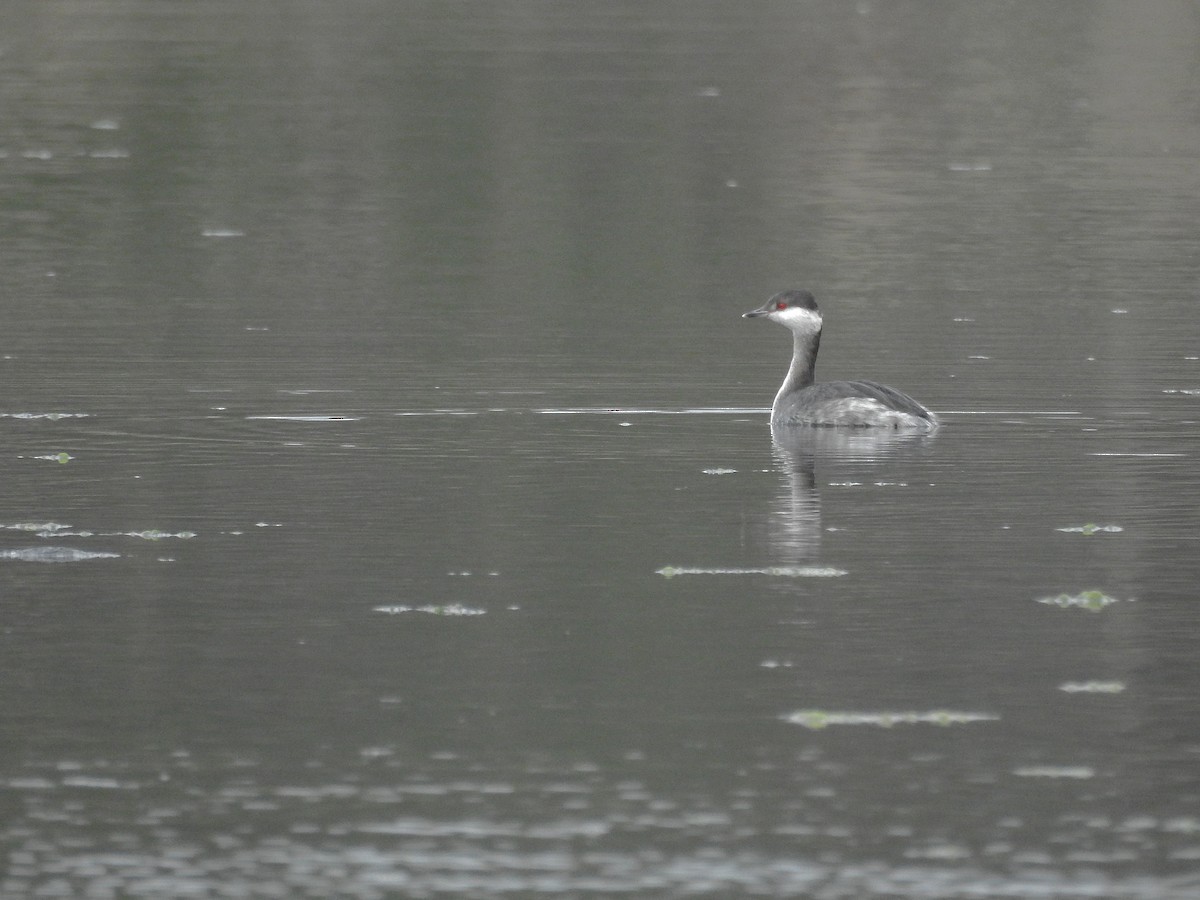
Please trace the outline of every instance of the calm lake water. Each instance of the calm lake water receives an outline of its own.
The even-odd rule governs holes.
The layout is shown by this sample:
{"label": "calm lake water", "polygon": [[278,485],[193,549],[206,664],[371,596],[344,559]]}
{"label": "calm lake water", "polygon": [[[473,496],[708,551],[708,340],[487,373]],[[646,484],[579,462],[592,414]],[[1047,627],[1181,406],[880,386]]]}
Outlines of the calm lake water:
{"label": "calm lake water", "polygon": [[[7,3],[0,12],[0,268],[3,477],[0,494],[0,898],[454,897],[1193,898],[1200,895],[1200,444],[1200,200],[1199,10],[1190,2],[384,3],[62,0]],[[826,320],[818,378],[875,378],[910,392],[941,414],[946,427],[927,438],[835,432],[771,435],[765,412],[788,363],[788,334],[738,315],[793,285],[817,292]]]}

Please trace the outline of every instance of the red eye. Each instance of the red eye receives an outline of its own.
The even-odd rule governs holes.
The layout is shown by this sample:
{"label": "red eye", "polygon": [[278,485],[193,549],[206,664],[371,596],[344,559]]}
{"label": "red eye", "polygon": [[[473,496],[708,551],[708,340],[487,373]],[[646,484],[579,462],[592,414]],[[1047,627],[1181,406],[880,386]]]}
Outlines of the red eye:
{"label": "red eye", "polygon": [[787,308],[787,302],[780,301],[776,303],[775,310],[783,310]]}

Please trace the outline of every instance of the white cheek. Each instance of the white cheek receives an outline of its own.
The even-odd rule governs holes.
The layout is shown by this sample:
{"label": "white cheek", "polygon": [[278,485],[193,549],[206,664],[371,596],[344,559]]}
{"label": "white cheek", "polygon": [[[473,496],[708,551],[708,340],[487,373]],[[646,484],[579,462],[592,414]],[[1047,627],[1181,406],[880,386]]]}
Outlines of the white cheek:
{"label": "white cheek", "polygon": [[775,312],[773,316],[777,321],[793,330],[808,332],[821,330],[822,320],[819,313],[800,307],[792,307],[787,309]]}

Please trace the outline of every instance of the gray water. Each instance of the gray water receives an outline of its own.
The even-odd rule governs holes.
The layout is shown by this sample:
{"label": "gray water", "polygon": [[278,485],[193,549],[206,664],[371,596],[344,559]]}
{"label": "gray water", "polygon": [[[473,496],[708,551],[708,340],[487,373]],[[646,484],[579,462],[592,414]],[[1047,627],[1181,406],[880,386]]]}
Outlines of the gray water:
{"label": "gray water", "polygon": [[[1191,898],[1200,894],[1200,677],[1197,660],[1200,206],[1199,8],[1191,2],[380,3],[61,0],[6,3],[0,13],[0,415],[0,898],[439,897]],[[765,411],[787,364],[788,334],[738,315],[792,285],[816,291],[827,319],[818,377],[878,379],[915,394],[947,423],[927,439],[838,432],[771,436]]]}

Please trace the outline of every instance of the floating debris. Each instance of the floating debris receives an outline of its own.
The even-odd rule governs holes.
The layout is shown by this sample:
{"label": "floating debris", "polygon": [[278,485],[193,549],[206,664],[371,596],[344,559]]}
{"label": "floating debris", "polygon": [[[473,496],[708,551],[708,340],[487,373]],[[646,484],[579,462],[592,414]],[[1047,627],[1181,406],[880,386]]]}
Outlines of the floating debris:
{"label": "floating debris", "polygon": [[[1088,590],[1075,595],[1062,594],[1052,597],[1037,598],[1036,602],[1048,605],[1053,605],[1063,608],[1080,608],[1095,612],[1121,601],[1098,590]],[[1128,602],[1133,602],[1133,598],[1129,598]]]}
{"label": "floating debris", "polygon": [[228,228],[206,228],[201,231],[201,236],[211,238],[224,238],[245,237],[245,232],[238,229]]}
{"label": "floating debris", "polygon": [[475,616],[487,613],[484,609],[468,607],[460,604],[451,604],[447,605],[429,605],[414,607],[399,605],[374,607],[372,611],[393,615],[415,612],[441,616]]}
{"label": "floating debris", "polygon": [[11,560],[27,562],[50,563],[64,563],[84,561],[96,559],[111,559],[121,557],[118,553],[83,551],[74,548],[62,547],[36,547],[5,550],[0,550],[0,560]]}
{"label": "floating debris", "polygon": [[817,731],[833,725],[867,725],[887,728],[903,724],[930,724],[944,726],[999,720],[999,716],[991,714],[944,710],[933,710],[925,712],[854,712],[814,710],[802,710],[783,716],[784,721]]}
{"label": "floating debris", "polygon": [[1020,777],[1089,779],[1095,776],[1095,769],[1085,766],[1046,766],[1032,766],[1020,767],[1014,770],[1013,774]]}
{"label": "floating debris", "polygon": [[1081,533],[1087,535],[1091,535],[1099,532],[1110,533],[1119,533],[1124,530],[1121,526],[1113,525],[1099,525],[1092,523],[1088,523],[1083,525],[1077,526],[1060,527],[1055,529],[1060,532],[1071,533]]}
{"label": "floating debris", "polygon": [[60,464],[65,464],[76,458],[65,452],[50,454],[43,454],[32,457],[33,459],[56,462]]}
{"label": "floating debris", "polygon": [[175,533],[166,532],[155,529],[140,531],[107,533],[107,536],[119,536],[132,537],[152,541],[156,541],[173,538],[180,539],[190,539],[196,537],[196,533],[189,531],[183,531]]}
{"label": "floating debris", "polygon": [[1165,389],[1161,392],[1164,394],[1189,395],[1190,396],[1200,395],[1200,389]]}
{"label": "floating debris", "polygon": [[1059,690],[1070,693],[1098,693],[1113,694],[1123,692],[1127,686],[1121,681],[1085,681],[1083,682],[1066,682],[1059,685]]}
{"label": "floating debris", "polygon": [[190,539],[196,537],[196,533],[191,531],[167,532],[156,529],[137,531],[97,532],[86,530],[71,530],[71,525],[49,522],[47,523],[22,523],[0,524],[0,530],[9,530],[35,534],[44,538],[72,536],[70,537],[131,537],[153,541],[168,539]]}
{"label": "floating debris", "polygon": [[712,475],[720,475],[733,474],[737,472],[737,469],[727,468],[721,468],[709,468],[701,470],[703,474]]}
{"label": "floating debris", "polygon": [[65,531],[71,527],[70,525],[58,523],[50,522],[48,523],[22,523],[0,524],[0,529],[47,534]]}
{"label": "floating debris", "polygon": [[667,579],[681,575],[765,575],[779,577],[839,577],[849,573],[845,570],[829,567],[807,566],[786,566],[755,568],[708,568],[667,566],[655,571]]}

